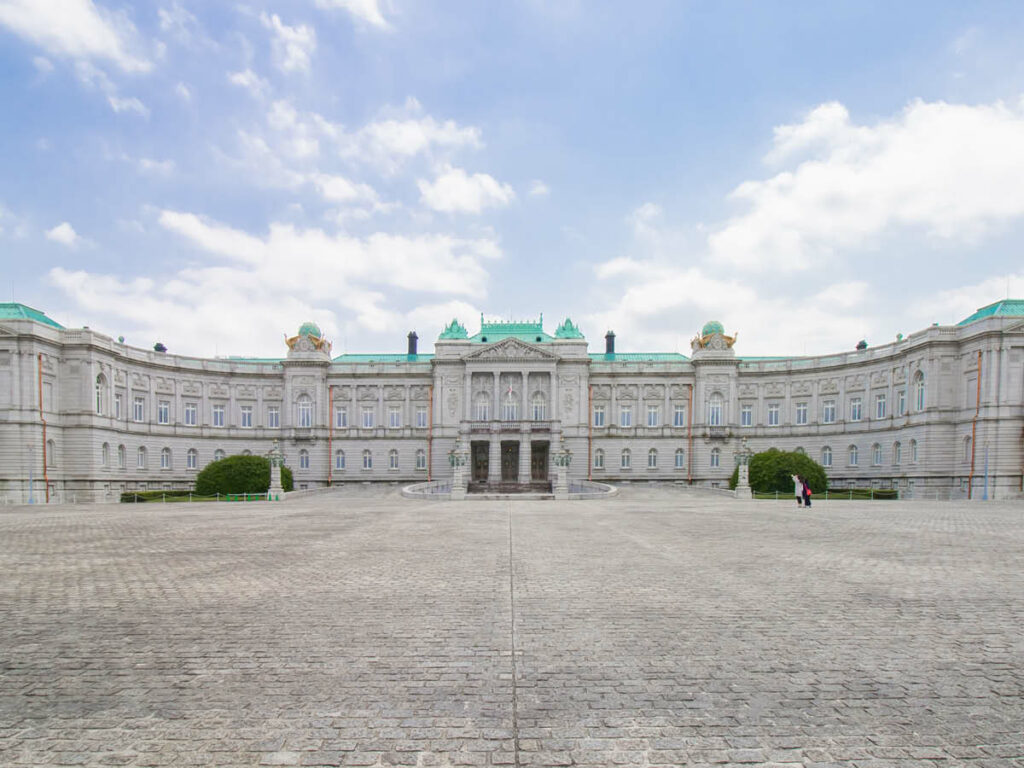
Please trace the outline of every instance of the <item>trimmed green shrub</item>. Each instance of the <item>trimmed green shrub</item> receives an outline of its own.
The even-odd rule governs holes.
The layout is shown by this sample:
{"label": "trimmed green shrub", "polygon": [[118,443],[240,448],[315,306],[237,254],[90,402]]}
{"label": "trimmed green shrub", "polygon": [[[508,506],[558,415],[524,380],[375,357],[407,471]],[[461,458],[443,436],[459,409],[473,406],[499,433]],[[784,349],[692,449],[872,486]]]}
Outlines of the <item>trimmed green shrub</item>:
{"label": "trimmed green shrub", "polygon": [[[234,455],[210,463],[200,472],[196,479],[195,492],[200,495],[255,493],[266,493],[270,483],[270,461],[265,457],[248,455]],[[286,492],[293,490],[293,480],[291,470],[286,467],[281,467],[282,486]]]}
{"label": "trimmed green shrub", "polygon": [[[772,492],[795,494],[792,475],[797,474],[805,478],[814,494],[823,494],[827,488],[827,477],[823,467],[805,454],[797,452],[786,452],[773,448],[756,454],[750,460],[749,481],[752,491],[765,493]],[[729,487],[735,490],[738,480],[738,468],[735,468],[729,482]]]}
{"label": "trimmed green shrub", "polygon": [[154,503],[169,502],[208,501],[216,500],[216,496],[203,496],[180,490],[173,490],[127,491],[120,494],[120,503]]}

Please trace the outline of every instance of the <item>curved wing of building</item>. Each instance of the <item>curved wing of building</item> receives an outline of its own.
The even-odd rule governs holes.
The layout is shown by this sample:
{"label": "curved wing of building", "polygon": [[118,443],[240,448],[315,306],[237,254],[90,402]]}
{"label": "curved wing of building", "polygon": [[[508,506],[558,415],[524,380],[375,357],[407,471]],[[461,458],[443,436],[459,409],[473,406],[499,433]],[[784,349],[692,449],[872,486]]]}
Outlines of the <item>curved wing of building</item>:
{"label": "curved wing of building", "polygon": [[737,338],[716,321],[707,322],[691,342],[692,354],[615,352],[615,335],[606,334],[604,352],[591,352],[581,329],[568,318],[550,335],[538,321],[482,323],[474,335],[455,319],[439,334],[433,354],[418,354],[416,334],[409,333],[407,353],[331,355],[331,344],[313,322],[287,338],[281,359],[193,358],[134,348],[90,329],[66,329],[39,311],[17,303],[0,304],[0,503],[116,500],[122,491],[191,488],[198,470],[223,456],[242,453],[267,454],[278,440],[299,489],[353,481],[408,482],[452,477],[452,452],[467,458],[469,481],[479,487],[546,486],[551,482],[553,459],[570,453],[569,480],[681,482],[725,487],[743,439],[755,452],[771,447],[803,451],[826,467],[831,487],[897,488],[905,498],[1021,498],[1024,460],[1024,300],[1005,300],[984,307],[955,326],[934,325],[890,344],[826,356],[789,358],[745,358],[736,354]]}

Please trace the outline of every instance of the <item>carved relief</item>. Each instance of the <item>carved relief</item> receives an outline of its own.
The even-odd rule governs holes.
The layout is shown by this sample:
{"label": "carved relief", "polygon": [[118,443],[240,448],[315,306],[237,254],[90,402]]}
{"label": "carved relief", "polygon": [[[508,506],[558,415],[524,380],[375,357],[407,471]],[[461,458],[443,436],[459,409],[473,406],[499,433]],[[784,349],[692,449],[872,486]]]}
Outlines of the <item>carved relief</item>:
{"label": "carved relief", "polygon": [[236,396],[240,399],[256,399],[256,388],[251,385],[241,385],[237,387]]}
{"label": "carved relief", "polygon": [[892,378],[895,383],[900,384],[906,381],[905,371],[902,366],[893,369],[892,374]]}
{"label": "carved relief", "polygon": [[455,418],[459,411],[459,395],[458,390],[454,388],[449,388],[446,399],[447,409],[450,418]]}
{"label": "carved relief", "polygon": [[644,400],[660,399],[664,398],[665,389],[664,385],[651,385],[649,384],[644,386]]}
{"label": "carved relief", "polygon": [[114,384],[122,387],[126,385],[126,376],[123,370],[117,369],[114,373]]}
{"label": "carved relief", "polygon": [[616,389],[616,395],[619,400],[637,400],[639,393],[639,389],[638,385],[623,384],[619,384]]}
{"label": "carved relief", "polygon": [[864,390],[866,383],[866,378],[862,373],[854,376],[852,375],[846,377],[846,387],[847,391]]}
{"label": "carved relief", "polygon": [[757,386],[753,384],[739,384],[738,396],[742,398],[753,398],[757,396]]}
{"label": "carved relief", "polygon": [[834,378],[820,381],[819,388],[819,392],[823,394],[835,394],[839,392],[838,380]]}
{"label": "carved relief", "polygon": [[888,377],[886,371],[874,371],[871,376],[871,380],[872,386],[884,386],[888,384]]}
{"label": "carved relief", "polygon": [[334,401],[347,401],[352,399],[352,387],[347,385],[343,385],[334,387]]}
{"label": "carved relief", "polygon": [[384,399],[387,401],[401,401],[405,399],[405,387],[397,385],[390,385],[385,387],[384,394]]}
{"label": "carved relief", "polygon": [[798,381],[793,383],[791,389],[793,395],[810,395],[812,392],[812,382],[804,380],[806,381]]}
{"label": "carved relief", "polygon": [[775,397],[781,397],[785,395],[785,385],[781,382],[769,382],[765,387],[765,392],[766,396]]}
{"label": "carved relief", "polygon": [[211,397],[227,398],[229,394],[229,390],[227,384],[215,383],[208,384],[208,392]]}
{"label": "carved relief", "polygon": [[411,387],[410,392],[410,398],[417,401],[426,400],[429,398],[429,388],[421,385]]}
{"label": "carved relief", "polygon": [[155,388],[156,392],[161,393],[173,394],[174,390],[174,380],[164,377],[156,377],[155,382]]}
{"label": "carved relief", "polygon": [[[143,389],[148,388],[149,382],[149,377],[145,375],[137,373],[132,373],[132,387],[138,389]],[[52,370],[52,368],[47,368],[48,357],[44,357],[44,370]]]}
{"label": "carved relief", "polygon": [[611,386],[606,384],[602,384],[600,385],[594,385],[592,389],[594,400],[610,400],[611,396]]}
{"label": "carved relief", "polygon": [[689,388],[683,385],[677,384],[672,384],[670,391],[670,395],[673,400],[687,399],[689,396]]}
{"label": "carved relief", "polygon": [[571,387],[567,387],[563,389],[562,398],[562,416],[564,419],[571,420],[575,417],[575,411],[576,399],[575,388]]}
{"label": "carved relief", "polygon": [[282,397],[282,392],[280,387],[270,386],[265,386],[263,392],[264,390],[264,399],[275,399],[280,400]]}
{"label": "carved relief", "polygon": [[199,381],[192,380],[187,380],[182,383],[182,391],[184,395],[199,396],[202,394],[202,387]]}
{"label": "carved relief", "polygon": [[357,389],[357,397],[359,401],[374,401],[378,400],[378,389],[376,386],[368,385],[360,385]]}
{"label": "carved relief", "polygon": [[482,360],[508,360],[512,359],[523,360],[554,360],[554,356],[534,348],[515,339],[507,339],[483,350],[468,354],[465,359]]}

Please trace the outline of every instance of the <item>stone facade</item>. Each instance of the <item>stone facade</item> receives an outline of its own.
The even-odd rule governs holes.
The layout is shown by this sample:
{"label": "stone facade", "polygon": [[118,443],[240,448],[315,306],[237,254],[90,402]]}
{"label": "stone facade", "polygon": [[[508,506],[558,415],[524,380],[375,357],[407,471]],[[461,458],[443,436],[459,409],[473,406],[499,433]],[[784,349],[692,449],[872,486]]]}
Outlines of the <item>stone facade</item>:
{"label": "stone facade", "polygon": [[540,323],[482,323],[473,337],[454,320],[436,341],[434,354],[330,355],[330,343],[309,322],[287,341],[287,355],[279,360],[198,359],[133,348],[89,329],[67,329],[22,305],[0,305],[0,485],[0,503],[42,502],[61,501],[111,500],[124,490],[190,488],[199,469],[224,454],[267,454],[278,439],[298,489],[345,482],[411,482],[452,477],[448,454],[456,449],[469,457],[467,475],[477,485],[548,483],[554,478],[552,458],[557,451],[572,451],[569,480],[670,481],[726,486],[744,436],[754,452],[771,447],[803,451],[826,466],[831,487],[898,488],[905,498],[965,498],[1021,498],[1024,458],[1024,313],[981,311],[957,326],[933,326],[893,343],[835,355],[793,358],[742,358],[720,324],[709,322],[692,342],[692,355],[616,353],[610,333],[605,353],[589,352],[587,341],[569,320],[550,336]]}

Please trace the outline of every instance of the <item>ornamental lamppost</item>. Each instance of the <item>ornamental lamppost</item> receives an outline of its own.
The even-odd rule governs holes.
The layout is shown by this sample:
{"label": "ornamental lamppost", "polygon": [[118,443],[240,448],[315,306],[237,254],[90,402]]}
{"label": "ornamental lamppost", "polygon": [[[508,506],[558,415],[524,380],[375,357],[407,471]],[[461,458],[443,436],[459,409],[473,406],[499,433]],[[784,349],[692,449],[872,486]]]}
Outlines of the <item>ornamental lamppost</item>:
{"label": "ornamental lamppost", "polygon": [[752,493],[749,483],[749,465],[754,453],[748,446],[746,436],[741,441],[740,448],[734,452],[737,468],[737,485],[735,491],[736,498],[748,499],[752,499]]}
{"label": "ornamental lamppost", "polygon": [[460,499],[465,498],[467,487],[467,479],[465,473],[465,468],[468,462],[468,452],[461,448],[460,444],[457,441],[455,445],[448,455],[449,463],[453,470],[453,476],[451,490],[451,499]]}
{"label": "ornamental lamppost", "polygon": [[284,463],[285,457],[279,446],[279,442],[275,438],[272,448],[267,455],[270,462],[270,486],[268,490],[268,500],[273,500],[277,501],[281,500],[284,492],[281,482],[281,467]]}
{"label": "ornamental lamppost", "polygon": [[560,450],[555,452],[553,456],[553,462],[556,468],[556,481],[554,491],[556,498],[568,498],[568,482],[567,477],[568,471],[572,458],[572,453],[566,446]]}

